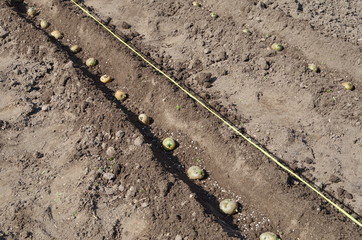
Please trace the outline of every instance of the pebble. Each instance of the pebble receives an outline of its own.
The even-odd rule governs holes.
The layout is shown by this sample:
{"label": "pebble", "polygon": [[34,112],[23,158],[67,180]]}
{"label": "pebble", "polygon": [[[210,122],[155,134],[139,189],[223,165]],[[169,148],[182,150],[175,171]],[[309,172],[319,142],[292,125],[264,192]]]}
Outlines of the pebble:
{"label": "pebble", "polygon": [[0,38],[5,38],[9,33],[9,32],[4,30],[3,27],[0,26]]}
{"label": "pebble", "polygon": [[268,70],[270,67],[270,63],[263,58],[261,58],[258,60],[258,64],[260,68],[264,70]]}
{"label": "pebble", "polygon": [[175,240],[182,240],[182,236],[180,235],[176,235]]}
{"label": "pebble", "polygon": [[115,186],[113,187],[105,187],[104,189],[106,194],[108,195],[112,195],[116,193],[117,189],[117,187]]}
{"label": "pebble", "polygon": [[46,112],[50,110],[50,105],[46,104],[48,105],[43,105],[41,109],[41,110]]}
{"label": "pebble", "polygon": [[107,180],[113,180],[115,178],[115,174],[108,172],[103,174],[103,178]]}
{"label": "pebble", "polygon": [[205,53],[203,54],[207,54],[211,53],[211,50],[209,48],[205,48],[203,52]]}
{"label": "pebble", "polygon": [[75,64],[71,61],[68,61],[64,66],[63,68],[66,69],[72,68],[74,65]]}
{"label": "pebble", "polygon": [[119,140],[123,138],[125,134],[122,130],[118,130],[120,131],[117,131],[115,135],[117,141],[118,140]]}
{"label": "pebble", "polygon": [[134,141],[134,145],[139,146],[141,146],[142,145],[144,141],[142,136],[138,136]]}
{"label": "pebble", "polygon": [[225,51],[221,51],[216,54],[215,55],[215,61],[218,62],[223,61],[227,59],[227,53]]}
{"label": "pebble", "polygon": [[106,151],[107,156],[112,157],[114,157],[116,152],[115,151],[114,147],[108,147],[108,149]]}
{"label": "pebble", "polygon": [[123,192],[125,188],[123,185],[119,185],[118,190],[121,192]]}
{"label": "pebble", "polygon": [[141,207],[144,208],[148,206],[150,204],[147,202],[145,202],[141,204]]}

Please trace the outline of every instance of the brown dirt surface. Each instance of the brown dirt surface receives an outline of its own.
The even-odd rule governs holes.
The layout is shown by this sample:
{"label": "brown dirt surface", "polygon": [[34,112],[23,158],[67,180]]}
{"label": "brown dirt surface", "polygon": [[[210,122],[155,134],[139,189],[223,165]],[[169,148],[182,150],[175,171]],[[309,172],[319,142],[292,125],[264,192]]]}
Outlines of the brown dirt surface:
{"label": "brown dirt surface", "polygon": [[[7,0],[0,2],[0,239],[236,239],[258,239],[262,232],[273,231],[282,239],[321,239],[338,240],[362,238],[362,230],[316,194],[293,178],[244,140],[240,138],[211,114],[143,62],[69,1],[55,0]],[[361,159],[362,150],[361,57],[361,4],[357,0],[346,3],[321,1],[200,1],[201,7],[192,6],[192,1],[93,1],[85,0],[81,3],[130,44],[243,131],[248,136],[258,142],[285,164],[309,181],[359,221],[362,210]],[[230,217],[219,211],[219,202],[227,197],[239,202],[238,212]],[[197,181],[188,179],[186,170],[194,164],[206,169],[206,179]],[[172,137],[178,142],[175,151],[166,151],[162,146],[162,139]],[[269,49],[273,42],[280,42],[286,48],[279,53]],[[119,102],[113,95],[118,89],[127,93],[127,99]],[[140,112],[152,117],[149,125],[142,124],[138,119]],[[85,61],[91,57],[97,58],[98,66],[86,67]],[[352,82],[356,88],[348,92],[340,84],[346,81]],[[57,41],[49,33],[57,29],[65,36]],[[35,16],[27,16],[26,9],[33,5],[39,13]],[[99,80],[103,74],[111,75],[112,81],[105,84]],[[69,48],[73,43],[82,47],[79,53],[72,53]],[[41,18],[51,23],[47,29],[41,29],[39,25]],[[306,67],[313,62],[321,69],[313,73]],[[220,16],[213,20],[209,12],[215,12]],[[247,28],[251,34],[242,32]]]}

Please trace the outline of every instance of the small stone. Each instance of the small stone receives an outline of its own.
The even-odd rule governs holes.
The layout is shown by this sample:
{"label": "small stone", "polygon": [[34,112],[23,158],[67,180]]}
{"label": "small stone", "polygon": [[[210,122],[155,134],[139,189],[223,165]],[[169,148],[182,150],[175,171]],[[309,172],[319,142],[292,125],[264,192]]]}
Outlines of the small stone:
{"label": "small stone", "polygon": [[119,140],[123,138],[125,134],[123,131],[119,130],[120,131],[117,131],[115,135],[117,141],[118,140]]}
{"label": "small stone", "polygon": [[135,197],[136,193],[136,191],[135,187],[131,186],[128,190],[125,195],[125,198],[128,199],[132,197]]}
{"label": "small stone", "polygon": [[43,105],[41,108],[41,110],[46,112],[50,110],[50,105]]}
{"label": "small stone", "polygon": [[112,157],[114,157],[116,152],[114,148],[115,147],[108,147],[108,149],[106,151],[107,156]]}
{"label": "small stone", "polygon": [[225,51],[221,51],[215,54],[215,61],[218,62],[223,61],[227,59],[227,53]]}
{"label": "small stone", "polygon": [[139,146],[141,146],[142,145],[144,141],[142,136],[138,136],[134,141],[134,145]]}
{"label": "small stone", "polygon": [[68,61],[64,66],[63,68],[65,69],[69,69],[73,67],[74,66],[73,61]]}
{"label": "small stone", "polygon": [[112,180],[116,177],[115,176],[113,173],[106,172],[108,173],[104,173],[103,176],[103,178],[107,180]]}
{"label": "small stone", "polygon": [[261,69],[266,70],[268,70],[270,67],[270,63],[263,58],[260,58],[257,63]]}
{"label": "small stone", "polygon": [[331,175],[329,180],[333,183],[337,183],[341,181],[341,180],[338,176],[334,175]]}
{"label": "small stone", "polygon": [[207,54],[211,53],[211,50],[209,48],[205,48],[203,52],[205,53],[203,54]]}
{"label": "small stone", "polygon": [[119,185],[118,190],[121,192],[123,192],[125,188],[123,185]]}
{"label": "small stone", "polygon": [[121,26],[123,29],[127,29],[131,28],[131,25],[126,22],[122,22],[121,25]]}
{"label": "small stone", "polygon": [[0,38],[5,38],[9,33],[10,32],[6,31],[0,26]]}
{"label": "small stone", "polygon": [[183,239],[181,235],[176,235],[175,240],[182,240]]}
{"label": "small stone", "polygon": [[141,204],[141,207],[144,208],[148,206],[150,204],[147,202],[145,202]]}
{"label": "small stone", "polygon": [[115,186],[113,187],[105,187],[104,189],[106,194],[108,195],[112,195],[116,193],[117,189],[117,187]]}

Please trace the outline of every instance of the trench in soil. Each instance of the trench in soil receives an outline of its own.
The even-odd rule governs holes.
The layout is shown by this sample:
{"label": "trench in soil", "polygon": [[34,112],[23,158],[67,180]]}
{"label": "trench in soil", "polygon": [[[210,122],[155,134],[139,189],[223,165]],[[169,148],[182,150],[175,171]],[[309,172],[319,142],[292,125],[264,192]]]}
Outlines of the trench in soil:
{"label": "trench in soil", "polygon": [[[49,38],[56,47],[67,54],[69,58],[80,71],[90,79],[89,84],[94,86],[111,102],[126,114],[128,119],[142,134],[146,142],[151,146],[154,157],[169,172],[187,184],[207,213],[215,218],[222,228],[232,236],[242,238],[247,230],[244,216],[251,217],[261,225],[256,230],[271,228],[287,240],[296,238],[307,239],[334,239],[337,232],[340,236],[353,238],[358,235],[358,228],[346,220],[344,216],[332,209],[307,188],[294,183],[290,177],[279,169],[263,155],[239,138],[212,116],[155,72],[134,56],[91,20],[83,17],[83,13],[69,4],[56,1],[50,9],[46,3],[39,6],[43,8],[40,16],[51,20],[53,27],[64,33],[65,38],[59,41]],[[240,213],[229,218],[218,211],[218,201],[223,198],[236,198],[240,204]],[[189,181],[184,173],[187,166],[199,164],[206,169],[208,176],[207,180],[200,182]],[[178,148],[172,152],[167,152],[161,148],[161,140],[169,135],[178,141]],[[114,99],[113,94],[118,88],[128,92],[128,99],[121,103]],[[138,122],[137,117],[139,113],[145,113],[154,119],[150,126],[145,126]],[[99,66],[89,69],[84,66],[84,61],[89,57],[95,57],[99,62]],[[105,73],[114,77],[114,81],[106,85],[99,83],[99,76]],[[68,50],[69,44],[79,44],[83,51],[75,55]],[[31,25],[37,28],[36,19],[27,19]],[[24,17],[24,8],[19,7],[19,17]],[[49,35],[49,31],[38,29],[39,33]],[[181,110],[176,110],[176,106],[180,106]],[[318,213],[317,209],[325,209]]]}

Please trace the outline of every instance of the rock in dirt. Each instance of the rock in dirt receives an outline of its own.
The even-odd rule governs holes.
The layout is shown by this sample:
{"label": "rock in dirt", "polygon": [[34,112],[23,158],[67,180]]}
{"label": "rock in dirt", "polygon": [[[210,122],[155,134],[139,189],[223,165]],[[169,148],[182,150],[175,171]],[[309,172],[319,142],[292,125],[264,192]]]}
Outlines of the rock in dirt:
{"label": "rock in dirt", "polygon": [[145,208],[149,206],[149,203],[147,202],[145,202],[140,205],[142,206],[140,207]]}
{"label": "rock in dirt", "polygon": [[103,176],[103,178],[107,180],[111,180],[115,179],[115,174],[107,172],[108,173],[104,173]]}
{"label": "rock in dirt", "polygon": [[268,70],[270,67],[270,63],[263,58],[260,58],[257,62],[257,63],[260,68],[264,70]]}
{"label": "rock in dirt", "polygon": [[138,136],[134,141],[134,145],[137,146],[141,146],[144,142],[144,140],[142,136]]}
{"label": "rock in dirt", "polygon": [[227,53],[225,51],[221,51],[216,53],[215,52],[215,56],[214,58],[215,62],[225,61],[227,58]]}
{"label": "rock in dirt", "polygon": [[203,54],[207,54],[211,53],[211,50],[209,48],[205,48],[203,52],[205,53]]}
{"label": "rock in dirt", "polygon": [[176,235],[175,240],[182,240],[183,239],[181,235]]}
{"label": "rock in dirt", "polygon": [[123,138],[125,134],[124,132],[120,130],[121,131],[117,131],[115,135],[116,140],[119,140]]}
{"label": "rock in dirt", "polygon": [[115,147],[108,147],[108,149],[106,151],[107,156],[110,157],[114,157],[116,152],[114,148]]}
{"label": "rock in dirt", "polygon": [[4,29],[4,28],[0,26],[0,38],[4,38],[10,33]]}

